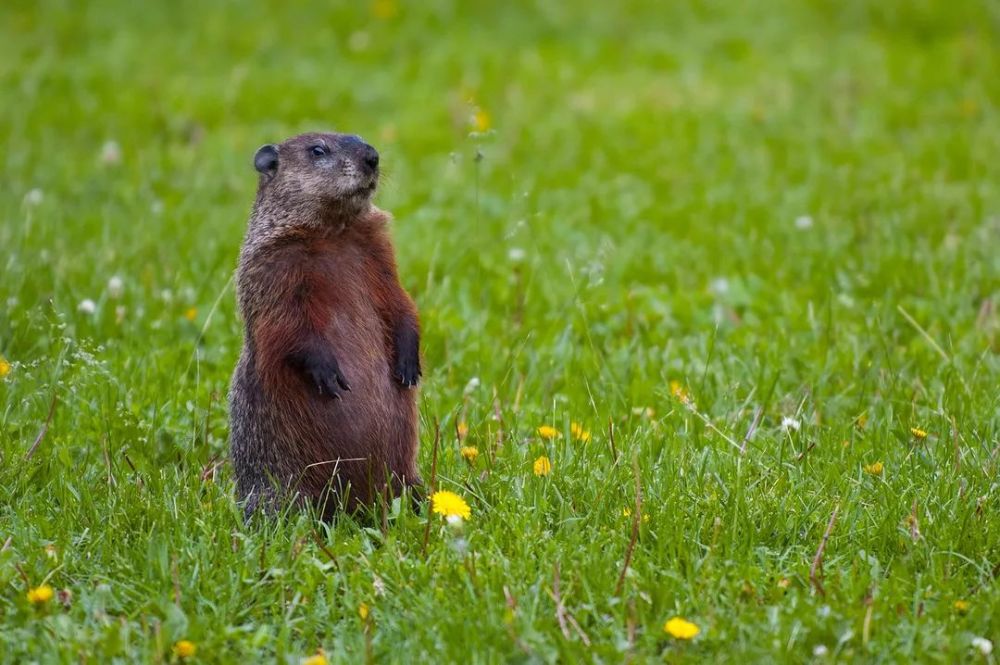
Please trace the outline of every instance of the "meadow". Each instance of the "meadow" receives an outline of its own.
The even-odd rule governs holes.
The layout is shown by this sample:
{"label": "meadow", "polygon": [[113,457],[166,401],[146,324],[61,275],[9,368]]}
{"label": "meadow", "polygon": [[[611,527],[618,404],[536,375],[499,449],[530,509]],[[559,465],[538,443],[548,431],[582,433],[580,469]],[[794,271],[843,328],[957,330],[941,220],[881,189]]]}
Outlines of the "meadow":
{"label": "meadow", "polygon": [[[991,662],[1000,631],[1000,459],[1000,7],[994,2],[920,0],[509,2],[236,3],[11,0],[0,7],[0,509],[0,662],[388,662]],[[251,157],[259,145],[318,128],[360,133],[380,150],[385,174],[376,203],[391,212],[402,281],[422,310],[424,363],[420,465],[426,481],[465,499],[471,514],[457,525],[399,501],[326,525],[301,512],[246,526],[235,502],[227,453],[227,388],[243,337],[231,281],[256,183]]]}

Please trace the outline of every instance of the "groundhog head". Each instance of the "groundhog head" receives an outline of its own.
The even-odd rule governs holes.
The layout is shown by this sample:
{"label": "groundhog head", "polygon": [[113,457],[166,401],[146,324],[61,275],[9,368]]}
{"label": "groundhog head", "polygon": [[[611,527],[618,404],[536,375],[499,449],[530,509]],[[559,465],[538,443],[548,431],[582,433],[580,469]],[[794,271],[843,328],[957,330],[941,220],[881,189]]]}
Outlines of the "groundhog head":
{"label": "groundhog head", "polygon": [[311,133],[295,136],[278,145],[270,144],[262,146],[255,154],[254,163],[256,170],[261,174],[259,188],[262,193],[274,191],[299,203],[319,204],[328,210],[354,215],[368,208],[377,185],[379,176],[379,154],[374,148],[355,135],[331,133]]}

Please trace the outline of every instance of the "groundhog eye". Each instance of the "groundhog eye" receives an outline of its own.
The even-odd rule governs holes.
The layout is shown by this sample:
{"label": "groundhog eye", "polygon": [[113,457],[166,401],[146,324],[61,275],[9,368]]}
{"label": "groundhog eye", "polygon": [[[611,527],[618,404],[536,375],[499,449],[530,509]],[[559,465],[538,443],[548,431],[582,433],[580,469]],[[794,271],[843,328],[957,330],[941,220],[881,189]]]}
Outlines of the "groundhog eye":
{"label": "groundhog eye", "polygon": [[320,157],[328,154],[328,149],[324,146],[320,145],[316,145],[310,149],[312,156]]}

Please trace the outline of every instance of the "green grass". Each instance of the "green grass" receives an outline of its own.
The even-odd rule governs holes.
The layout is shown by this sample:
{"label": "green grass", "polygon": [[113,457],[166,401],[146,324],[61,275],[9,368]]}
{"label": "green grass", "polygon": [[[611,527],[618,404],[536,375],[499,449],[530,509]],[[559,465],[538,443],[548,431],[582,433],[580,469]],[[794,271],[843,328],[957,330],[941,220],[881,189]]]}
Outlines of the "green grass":
{"label": "green grass", "polygon": [[[354,3],[81,3],[12,1],[0,7],[0,219],[0,354],[13,365],[0,386],[0,639],[4,662],[168,662],[177,639],[197,643],[197,662],[297,662],[322,647],[332,662],[425,662],[809,661],[820,644],[837,660],[894,662],[984,660],[972,638],[1000,639],[998,447],[1000,443],[1000,8],[994,2],[863,1],[499,3],[493,8],[454,1]],[[425,518],[395,505],[372,522],[341,519],[327,528],[302,514],[248,528],[234,502],[227,452],[226,390],[243,334],[230,282],[255,186],[252,151],[305,129],[359,132],[380,149],[387,174],[377,202],[392,213],[401,275],[423,313],[425,362],[420,467],[429,479],[434,422],[441,422],[437,485],[465,496],[473,511],[461,534],[435,519],[424,551]],[[631,535],[636,465],[644,519],[620,593],[615,593]],[[840,507],[823,559],[823,596],[809,582],[809,571],[831,514]],[[662,624],[678,614],[702,628],[691,643],[669,638]],[[462,419],[481,455],[472,469],[461,458],[455,429]],[[73,596],[30,607],[25,592],[44,582]],[[490,131],[469,134],[476,108],[489,113]],[[552,475],[536,478],[531,463],[543,453],[552,459]],[[25,458],[56,399],[51,422],[30,459]],[[588,444],[569,436],[571,421],[593,432]],[[688,390],[693,410],[670,392],[671,380]],[[563,432],[551,442],[536,435],[543,423]],[[120,159],[101,158],[109,140],[119,147]],[[125,285],[117,298],[107,284],[114,275]],[[758,408],[761,422],[740,453]],[[564,621],[557,618],[555,569]]]}

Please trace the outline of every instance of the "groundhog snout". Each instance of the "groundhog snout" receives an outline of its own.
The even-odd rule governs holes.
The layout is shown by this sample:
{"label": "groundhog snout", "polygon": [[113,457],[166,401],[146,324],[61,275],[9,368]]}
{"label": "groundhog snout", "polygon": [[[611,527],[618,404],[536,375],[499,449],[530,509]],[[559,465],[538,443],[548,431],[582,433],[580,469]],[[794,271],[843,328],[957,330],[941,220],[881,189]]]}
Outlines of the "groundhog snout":
{"label": "groundhog snout", "polygon": [[346,136],[344,139],[344,146],[368,176],[377,174],[379,165],[379,154],[375,148],[356,136]]}

